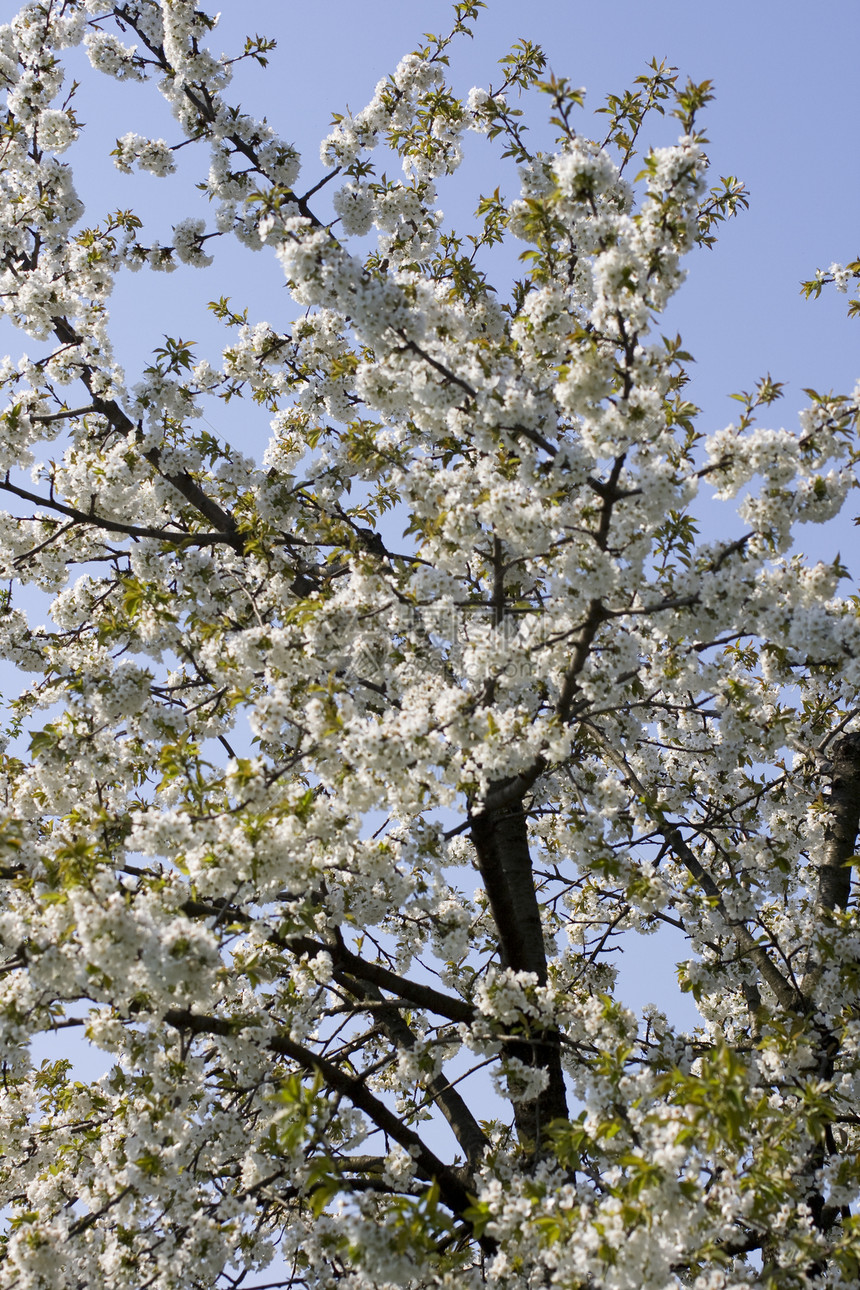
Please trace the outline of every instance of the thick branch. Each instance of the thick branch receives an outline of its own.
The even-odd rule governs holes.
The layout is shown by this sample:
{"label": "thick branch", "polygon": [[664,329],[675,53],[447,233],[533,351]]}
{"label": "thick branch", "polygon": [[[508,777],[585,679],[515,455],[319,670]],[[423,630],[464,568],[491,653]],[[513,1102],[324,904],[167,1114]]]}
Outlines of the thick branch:
{"label": "thick branch", "polygon": [[[525,813],[521,800],[504,807],[485,811],[471,818],[471,832],[480,871],[498,933],[502,966],[535,974],[539,985],[547,983],[547,966],[540,909],[535,889]],[[547,1073],[548,1085],[534,1100],[515,1104],[516,1124],[521,1143],[536,1151],[540,1148],[543,1131],[552,1120],[568,1118],[568,1113],[557,1031],[537,1031],[530,1039],[514,1040],[506,1045],[507,1052],[526,1064],[538,1067]],[[505,792],[509,785],[505,781],[490,785],[489,800]]]}
{"label": "thick branch", "polygon": [[825,832],[825,850],[823,860],[820,865],[816,909],[821,914],[847,906],[850,894],[851,876],[850,862],[854,854],[860,820],[860,733],[844,735],[834,744],[831,757],[832,784],[828,802],[832,817]]}
{"label": "thick branch", "polygon": [[[329,1089],[346,1097],[358,1109],[364,1112],[377,1127],[411,1154],[423,1176],[437,1182],[442,1203],[471,1229],[471,1224],[465,1215],[472,1202],[466,1187],[455,1171],[436,1156],[418,1135],[369,1090],[361,1077],[352,1076],[331,1062],[283,1035],[277,1035],[266,1040],[267,1047],[273,1052],[288,1058],[310,1074],[319,1074]],[[174,1028],[194,1034],[235,1035],[241,1024],[222,1018],[198,1015],[186,1010],[169,1010],[163,1020]],[[490,1238],[482,1237],[479,1243],[486,1253],[494,1252],[497,1244]]]}
{"label": "thick branch", "polygon": [[[831,789],[827,803],[831,814],[826,828],[822,859],[818,867],[818,881],[814,908],[816,928],[826,926],[833,911],[847,908],[851,887],[851,860],[855,853],[860,817],[860,733],[846,734],[834,743],[831,754]],[[811,945],[802,986],[805,994],[818,982],[822,969],[815,947]]]}
{"label": "thick branch", "polygon": [[237,534],[237,526],[233,517],[208,495],[188,472],[174,473],[166,472],[161,468],[159,448],[152,448],[143,455],[154,466],[163,479],[173,487],[201,514],[212,523],[218,526],[226,536],[221,540],[230,542],[232,535],[232,544],[240,551],[243,545],[241,538]]}
{"label": "thick branch", "polygon": [[[364,1112],[379,1128],[411,1154],[426,1177],[436,1180],[444,1204],[471,1227],[464,1215],[473,1203],[464,1185],[453,1170],[447,1166],[427,1147],[418,1134],[409,1128],[377,1098],[368,1090],[362,1080],[349,1075],[330,1062],[284,1036],[277,1036],[269,1042],[273,1051],[288,1057],[310,1073],[319,1072],[329,1087],[349,1098],[353,1105]],[[481,1245],[488,1253],[495,1249],[495,1242],[489,1238],[482,1238]]]}
{"label": "thick branch", "polygon": [[[307,954],[310,958],[324,951],[331,956],[335,970],[334,979],[340,984],[347,985],[347,976],[378,986],[406,1000],[412,1005],[428,1010],[455,1022],[469,1024],[475,1019],[475,1009],[467,1002],[426,985],[412,981],[381,965],[367,962],[350,950],[341,942],[325,942],[301,935],[283,937],[272,931],[267,934],[270,942],[299,955]],[[232,922],[247,925],[255,921],[247,913],[228,905],[188,899],[180,908],[190,917],[213,917],[220,922]]]}
{"label": "thick branch", "polygon": [[[381,966],[366,963],[344,945],[340,937],[333,943],[323,943],[308,937],[282,937],[273,932],[268,939],[298,955],[314,956],[322,951],[329,954],[334,964],[333,980],[360,1002],[372,1001],[376,1006],[373,1011],[394,1044],[410,1050],[416,1045],[416,1037],[401,1015],[400,1008],[406,1005],[417,1005],[458,1021],[470,1022],[474,1017],[474,1009],[464,1002],[429,987],[414,983]],[[428,1079],[426,1088],[440,1108],[471,1165],[479,1161],[489,1143],[462,1097],[442,1074]],[[253,920],[241,910],[190,899],[181,906],[186,914],[250,924]],[[385,1000],[378,985],[401,995],[400,999]]]}
{"label": "thick branch", "polygon": [[[86,512],[58,501],[54,498],[44,498],[12,483],[8,476],[0,482],[0,490],[10,493],[22,499],[70,517],[75,522],[88,525],[109,532],[118,533],[137,538],[151,538],[163,541],[202,546],[215,545],[224,543],[237,547],[236,533],[204,533],[184,532],[180,530],[160,529],[130,524],[98,515],[92,512]],[[37,548],[25,555],[34,555]]]}
{"label": "thick branch", "polygon": [[[521,801],[472,816],[471,834],[494,919],[499,933],[502,965],[514,970],[534,973],[542,986],[547,982],[547,967],[540,910],[535,891],[524,809]],[[491,785],[490,797],[508,787],[505,782]]]}
{"label": "thick branch", "polygon": [[[479,1163],[490,1143],[459,1092],[450,1083],[444,1073],[427,1078],[424,1086],[444,1115],[469,1163],[473,1168]],[[376,987],[355,981],[350,985],[347,978],[346,987],[355,998],[380,1004],[373,1012],[395,1046],[411,1051],[418,1041],[414,1033],[404,1020],[395,1002],[385,1000]]]}
{"label": "thick branch", "polygon": [[[232,516],[213,500],[187,472],[173,473],[165,472],[160,465],[160,452],[156,446],[143,454],[163,478],[168,482],[201,514],[220,529],[225,536],[220,537],[219,541],[225,541],[241,550],[241,542],[236,533],[237,525]],[[115,430],[127,436],[135,432],[136,426],[114,400],[105,400],[94,392],[94,370],[85,363],[81,363],[81,379],[92,397],[94,410],[106,417]],[[84,346],[84,340],[64,317],[54,317],[52,321],[55,334],[62,343],[67,345]]]}
{"label": "thick branch", "polygon": [[611,616],[599,599],[593,599],[589,604],[585,621],[573,652],[570,666],[566,672],[558,704],[558,712],[562,721],[566,723],[570,721],[573,714],[573,702],[579,690],[578,678],[588,658],[590,649],[599,629]]}
{"label": "thick branch", "polygon": [[679,859],[720,914],[732,935],[740,955],[753,963],[782,1006],[788,1009],[802,1012],[806,1010],[804,995],[775,965],[764,947],[758,943],[744,922],[730,915],[724,903],[719,886],[710,873],[706,870],[684,838],[678,826],[667,820],[624,757],[616,752],[604,741],[604,753],[621,770],[627,781],[641,799],[650,803],[650,811],[658,831],[675,856]]}

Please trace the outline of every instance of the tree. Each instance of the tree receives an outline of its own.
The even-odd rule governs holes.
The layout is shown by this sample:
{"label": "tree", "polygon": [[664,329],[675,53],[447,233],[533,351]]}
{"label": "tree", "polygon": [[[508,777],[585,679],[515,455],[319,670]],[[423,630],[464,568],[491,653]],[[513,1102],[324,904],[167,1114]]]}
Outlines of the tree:
{"label": "tree", "polygon": [[[795,433],[757,425],[781,387],[767,377],[742,402],[738,425],[705,439],[686,393],[688,354],[657,323],[682,278],[681,259],[747,201],[734,178],[710,187],[699,117],[711,91],[654,62],[629,93],[608,98],[594,143],[577,128],[582,96],[525,40],[502,62],[502,83],[459,101],[446,81],[448,57],[483,5],[457,3],[451,33],[425,39],[357,115],[340,116],[305,180],[293,147],[229,100],[231,60],[208,51],[214,21],[190,0],[42,0],[0,29],[0,70],[9,91],[2,148],[2,309],[43,351],[3,367],[3,607],[2,656],[35,678],[13,703],[2,767],[2,1199],[7,1211],[2,1287],[352,1286],[809,1287],[859,1282],[860,925],[850,877],[860,816],[859,601],[835,596],[844,569],[789,555],[795,525],[834,518],[854,481],[858,398],[814,393]],[[155,81],[176,116],[177,140],[121,136],[115,165],[166,174],[186,141],[207,156],[211,221],[179,220],[171,247],[148,244],[136,215],[119,209],[87,228],[63,153],[80,131],[60,60],[83,40],[94,68],[124,81]],[[134,385],[112,358],[106,301],[121,270],[205,264],[229,236],[281,261],[297,317],[257,324],[222,297],[210,306],[230,332],[220,368],[170,336]],[[614,993],[613,945],[669,924],[690,941],[678,978],[702,1017],[690,1034],[656,1010],[638,1018]],[[520,166],[521,195],[480,197],[477,232],[457,237],[438,216],[434,183],[459,165],[465,130],[482,133]],[[272,443],[259,465],[199,422],[210,401],[243,398],[271,417]],[[31,1036],[77,1028],[114,1063],[105,1078],[85,1083],[67,1060],[30,1062]],[[703,541],[692,510],[701,484],[742,499],[740,539]],[[559,140],[554,154],[531,152],[516,95],[542,90]],[[526,246],[512,292],[487,280],[488,252],[514,238]],[[20,588],[29,582],[53,596],[48,626],[31,626]],[[649,123],[669,110],[681,128],[675,147],[647,147]],[[853,263],[812,278],[809,293],[860,272]],[[239,56],[265,64],[269,43],[256,37]],[[506,1110],[486,1118],[489,1080]],[[54,458],[25,475],[46,441]]]}

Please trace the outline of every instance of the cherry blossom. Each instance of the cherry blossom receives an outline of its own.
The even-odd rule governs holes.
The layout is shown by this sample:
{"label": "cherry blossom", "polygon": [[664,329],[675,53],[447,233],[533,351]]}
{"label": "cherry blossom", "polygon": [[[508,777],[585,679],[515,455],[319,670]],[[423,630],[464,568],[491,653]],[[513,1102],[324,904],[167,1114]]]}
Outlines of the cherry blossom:
{"label": "cherry blossom", "polygon": [[[549,75],[542,50],[521,40],[491,83],[458,97],[449,67],[483,4],[456,3],[452,29],[405,56],[360,112],[339,114],[317,157],[299,158],[285,122],[253,119],[229,95],[236,59],[267,61],[262,36],[234,55],[215,53],[217,19],[190,0],[34,0],[0,30],[0,70],[7,91],[0,185],[0,306],[26,347],[0,364],[1,654],[20,680],[2,729],[0,1060],[2,1288],[255,1286],[641,1288],[850,1287],[859,1281],[860,932],[852,876],[860,811],[860,622],[838,558],[814,565],[791,553],[798,524],[832,522],[855,486],[859,395],[814,394],[795,429],[770,423],[780,383],[763,377],[731,426],[701,427],[685,393],[690,355],[659,324],[692,256],[747,199],[735,179],[712,186],[700,116],[712,94],[656,62],[589,136],[581,89]],[[118,120],[113,170],[162,178],[194,164],[207,215],[177,209],[167,243],[121,206],[85,211],[72,176],[79,122],[63,61],[81,45],[96,75],[164,96],[174,133],[142,136]],[[109,300],[119,275],[177,268],[200,269],[225,338],[220,360],[169,334],[140,371],[124,371],[112,351]],[[695,1002],[700,1024],[687,1031],[656,1007],[635,1013],[617,988],[617,948],[668,926],[685,937],[678,987]],[[437,190],[462,163],[467,132],[517,163],[519,192],[477,197],[476,225],[460,238],[447,228]],[[258,320],[211,288],[227,238],[268,259],[287,287],[282,317]],[[238,401],[271,432],[260,460],[215,431],[206,413]],[[517,102],[520,89],[536,90],[560,134],[555,154],[532,151]],[[743,535],[719,541],[698,534],[699,499],[738,507]],[[35,1046],[83,1035],[106,1072],[91,1079]],[[490,281],[492,247],[523,253],[521,282]],[[856,264],[823,270],[805,287],[848,289]],[[650,146],[653,112],[677,119],[677,143]]]}

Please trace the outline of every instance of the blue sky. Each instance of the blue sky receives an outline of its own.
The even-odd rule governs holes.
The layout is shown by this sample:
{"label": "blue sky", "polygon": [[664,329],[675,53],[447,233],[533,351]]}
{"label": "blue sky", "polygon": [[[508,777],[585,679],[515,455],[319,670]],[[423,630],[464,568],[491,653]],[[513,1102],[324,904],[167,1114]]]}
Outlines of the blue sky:
{"label": "blue sky", "polygon": [[[462,40],[452,49],[452,80],[459,91],[501,80],[496,61],[523,36],[543,45],[551,70],[588,89],[579,129],[597,135],[606,119],[590,116],[608,92],[626,89],[654,55],[696,80],[713,79],[716,97],[703,117],[714,176],[737,174],[751,190],[750,209],[724,228],[718,247],[688,257],[689,278],[665,317],[664,333],[679,331],[696,360],[690,396],[703,408],[701,429],[719,429],[738,415],[729,393],[751,387],[765,372],[786,383],[784,400],[770,410],[769,424],[793,426],[805,386],[849,392],[859,375],[860,320],[847,321],[844,297],[832,291],[809,303],[800,296],[799,283],[830,262],[855,258],[860,247],[860,170],[857,153],[856,51],[860,42],[860,7],[855,0],[823,0],[815,6],[771,0],[729,0],[718,7],[667,0],[618,0],[611,5],[565,0],[490,0],[474,26],[474,40]],[[324,7],[299,6],[282,0],[226,0],[213,46],[237,52],[246,34],[260,32],[279,41],[265,73],[252,64],[241,66],[228,97],[269,120],[304,154],[301,187],[310,187],[323,173],[317,154],[333,112],[364,107],[377,83],[426,32],[448,30],[451,12],[449,1],[328,0]],[[224,293],[251,316],[283,327],[296,313],[271,253],[253,254],[220,244],[216,269],[207,273],[181,268],[172,275],[125,275],[112,298],[117,346],[131,377],[165,332],[199,341],[201,354],[214,358],[228,337],[205,310],[205,302]],[[172,222],[207,209],[193,187],[207,161],[192,148],[181,151],[179,174],[167,180],[116,174],[108,157],[117,135],[132,130],[179,141],[170,115],[152,86],[120,86],[88,72],[76,101],[88,131],[69,155],[91,223],[109,208],[132,206],[146,218],[146,235],[169,241]],[[468,222],[481,192],[515,193],[515,169],[498,161],[498,149],[471,136],[466,165],[439,191],[448,226]],[[829,559],[839,546],[848,561],[854,531],[843,525],[836,544],[821,532],[803,530],[802,550]],[[535,142],[550,145],[545,100],[525,102]],[[268,425],[261,416],[242,422],[242,447],[262,449]],[[500,290],[516,270],[516,247],[499,261]],[[678,123],[670,118],[656,124],[655,142],[673,142]],[[233,438],[236,419],[225,411],[224,432]],[[71,70],[81,79],[83,53],[79,50]],[[707,522],[728,527],[729,513]]]}
{"label": "blue sky", "polygon": [[[461,41],[452,54],[452,77],[458,89],[499,80],[496,60],[521,36],[543,44],[552,70],[588,88],[587,107],[597,108],[607,92],[625,89],[653,55],[670,60],[685,75],[715,81],[716,99],[704,117],[714,175],[736,173],[751,189],[750,211],[725,229],[719,248],[690,257],[690,277],[666,322],[682,329],[696,360],[697,397],[718,423],[732,416],[726,394],[749,385],[766,371],[788,382],[785,418],[802,402],[802,385],[850,389],[858,373],[856,358],[860,324],[847,325],[843,299],[834,294],[806,304],[797,285],[819,265],[854,257],[859,246],[860,170],[857,153],[856,51],[860,40],[860,7],[855,0],[823,0],[818,5],[732,0],[718,7],[668,1],[617,0],[612,6],[566,0],[538,0],[530,6],[508,0],[491,0],[475,25],[474,41]],[[311,183],[322,174],[317,150],[334,110],[359,109],[402,54],[415,47],[422,31],[446,29],[451,11],[447,0],[403,4],[401,0],[332,0],[315,9],[274,0],[226,0],[214,46],[234,50],[248,31],[270,34],[279,40],[268,70],[242,69],[230,96],[269,120],[304,153],[303,179]],[[166,181],[116,175],[107,156],[117,134],[133,129],[174,139],[176,130],[152,87],[119,87],[90,73],[78,96],[80,117],[87,123],[86,144],[69,152],[91,220],[114,203],[141,207],[165,241],[172,223],[196,205],[187,183],[204,160],[185,149],[180,177]],[[181,269],[168,285],[164,277],[126,279],[114,299],[121,348],[130,355],[147,345],[141,315],[154,345],[171,319],[194,324],[197,302],[209,299],[219,277]],[[265,255],[231,255],[226,282],[254,313],[292,315],[274,261]],[[496,163],[494,149],[475,142],[466,168],[441,192],[443,209],[453,223],[473,210],[477,194],[502,182],[502,193],[514,191],[513,169]],[[546,142],[542,101],[531,106],[534,137]],[[183,302],[164,322],[164,291]],[[665,143],[675,135],[675,122],[665,121],[658,133]],[[581,114],[581,129],[589,132],[588,112]]]}
{"label": "blue sky", "polygon": [[[624,90],[652,56],[667,59],[696,80],[713,78],[717,97],[705,116],[714,173],[740,175],[752,191],[750,211],[726,230],[719,249],[693,258],[690,278],[674,312],[698,361],[703,400],[709,404],[768,370],[797,390],[807,385],[850,387],[857,375],[855,330],[844,321],[844,302],[836,297],[807,305],[798,294],[798,283],[819,265],[855,256],[859,244],[860,174],[857,151],[856,51],[860,42],[860,7],[855,0],[823,0],[818,5],[732,0],[719,6],[626,0],[607,5],[566,0],[540,0],[528,6],[508,0],[491,0],[475,25],[475,40],[460,42],[452,57],[452,78],[463,90],[498,78],[496,60],[521,36],[542,43],[553,71],[587,87],[589,108],[599,106],[607,92]],[[243,74],[237,85],[248,108],[265,113],[304,153],[307,180],[320,174],[316,151],[334,110],[363,107],[377,82],[426,30],[445,30],[451,9],[446,0],[404,4],[399,0],[329,0],[324,7],[298,6],[278,0],[227,0],[214,44],[228,48],[244,33],[257,30],[279,39],[268,72]],[[477,185],[461,170],[457,198],[443,192],[445,212],[471,209],[475,190],[499,179],[490,148],[482,151]],[[121,112],[128,93],[119,89],[110,95]],[[673,138],[675,122],[664,123],[663,140]],[[120,132],[112,113],[106,133]],[[152,105],[150,93],[133,96]]]}

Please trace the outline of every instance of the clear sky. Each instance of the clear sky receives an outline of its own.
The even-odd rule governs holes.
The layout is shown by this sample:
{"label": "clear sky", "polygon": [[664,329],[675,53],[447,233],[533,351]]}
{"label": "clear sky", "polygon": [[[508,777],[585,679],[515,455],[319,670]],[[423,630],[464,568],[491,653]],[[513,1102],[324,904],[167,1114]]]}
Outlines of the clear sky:
{"label": "clear sky", "polygon": [[[790,382],[784,417],[802,401],[801,386],[850,388],[859,370],[855,358],[860,325],[847,327],[842,299],[834,296],[806,305],[797,284],[820,264],[855,256],[860,242],[856,54],[860,41],[860,6],[856,0],[822,0],[814,6],[794,0],[732,0],[717,6],[666,1],[617,0],[611,5],[565,0],[490,0],[475,26],[475,40],[460,42],[452,57],[452,78],[461,89],[499,79],[496,61],[521,36],[542,44],[554,72],[588,88],[587,107],[598,107],[607,92],[626,89],[652,56],[664,57],[695,79],[713,78],[717,97],[705,114],[714,173],[740,175],[752,192],[750,211],[726,229],[719,249],[692,257],[690,278],[668,321],[681,327],[696,358],[700,400],[717,420],[729,418],[732,407],[719,399],[767,371]],[[233,50],[248,31],[274,35],[279,43],[266,73],[251,66],[238,75],[234,93],[253,111],[265,114],[305,155],[304,180],[321,176],[317,150],[333,111],[364,106],[375,85],[418,40],[422,31],[446,29],[451,11],[448,1],[330,0],[323,6],[299,6],[280,0],[225,0],[215,47]],[[91,218],[115,202],[143,207],[166,240],[172,222],[195,204],[185,182],[203,161],[185,149],[182,177],[165,181],[116,175],[106,157],[118,134],[134,129],[175,139],[172,122],[150,87],[118,86],[90,73],[77,95],[87,142],[68,152]],[[117,321],[134,332],[129,354],[150,337],[141,329],[141,311],[154,345],[165,325],[161,301],[165,279],[129,278],[115,298]],[[473,209],[475,194],[502,179],[503,192],[513,190],[513,171],[495,164],[493,150],[475,143],[468,167],[443,194],[443,206],[452,222]],[[270,256],[240,256],[229,285],[245,292],[252,313],[278,308],[287,319],[291,304],[276,293],[278,273]],[[183,304],[175,320],[195,321],[195,299],[207,299],[213,284],[191,270],[180,270],[169,285]],[[534,107],[534,136],[545,141],[539,102]],[[665,122],[663,140],[672,138],[675,122]]]}
{"label": "clear sky", "polygon": [[[607,92],[625,89],[653,56],[667,59],[696,80],[713,79],[717,96],[704,117],[714,174],[738,174],[751,190],[750,210],[726,229],[719,248],[690,258],[690,276],[669,321],[679,326],[698,361],[699,399],[718,420],[731,417],[731,405],[719,402],[729,391],[745,387],[766,371],[789,382],[784,417],[802,402],[801,386],[850,388],[860,372],[856,357],[860,324],[846,324],[843,299],[834,295],[807,305],[797,287],[820,264],[854,257],[860,247],[857,64],[860,41],[860,4],[855,0],[820,0],[816,5],[790,0],[728,0],[718,6],[668,0],[616,0],[612,5],[576,0],[490,0],[476,24],[474,41],[462,41],[452,54],[452,79],[461,89],[499,79],[496,61],[521,36],[540,42],[554,72],[588,88],[587,107],[597,108]],[[279,43],[266,73],[251,67],[237,79],[236,92],[250,110],[265,114],[305,155],[304,180],[321,176],[317,150],[333,111],[364,106],[375,85],[418,40],[422,31],[446,29],[451,9],[448,0],[328,0],[324,6],[297,5],[281,0],[225,0],[214,45],[231,50],[248,31],[274,35]],[[173,142],[172,124],[165,110],[153,112],[153,91],[119,88],[100,77],[80,92],[82,117],[109,150],[116,135],[159,119],[159,131]],[[473,210],[475,194],[502,179],[503,192],[513,190],[513,171],[495,166],[493,149],[475,143],[469,166],[441,196],[450,220]],[[162,232],[179,216],[169,190],[183,191],[183,208],[193,201],[180,181],[135,180],[106,174],[117,200],[139,187],[163,207]],[[263,265],[243,264],[235,286],[245,283],[251,312],[279,304],[288,318],[291,303],[263,288],[277,272],[270,256]],[[184,299],[193,283],[199,300],[212,286],[190,270],[172,276]],[[160,278],[151,282],[154,342],[158,342]],[[139,276],[116,299],[120,307],[148,286]],[[81,174],[81,189],[94,213],[93,172]],[[534,137],[546,139],[541,102],[534,104]],[[675,122],[665,122],[662,135],[667,142],[675,132]],[[87,172],[96,159],[88,147]]]}
{"label": "clear sky", "polygon": [[[661,330],[680,331],[697,361],[691,397],[703,407],[702,429],[717,429],[737,416],[729,392],[749,388],[766,372],[787,383],[785,401],[771,410],[770,423],[792,426],[806,386],[849,392],[860,375],[860,320],[847,321],[844,297],[828,292],[818,301],[804,302],[798,285],[819,267],[856,257],[860,248],[857,65],[860,31],[859,0],[726,0],[718,6],[678,0],[588,0],[491,0],[475,25],[475,41],[462,41],[452,54],[452,76],[459,89],[501,81],[496,62],[519,37],[542,44],[554,72],[588,88],[587,107],[598,107],[607,92],[626,89],[652,57],[665,58],[696,80],[713,79],[717,98],[704,117],[715,176],[738,174],[751,190],[750,210],[725,228],[718,248],[689,257],[690,276]],[[334,111],[362,108],[377,83],[426,32],[447,30],[452,10],[447,0],[329,0],[313,7],[282,0],[222,0],[222,23],[212,42],[218,50],[238,50],[246,33],[272,34],[279,41],[266,72],[243,67],[230,96],[271,121],[305,156],[302,187],[309,187],[323,175],[317,151]],[[140,365],[165,334],[196,339],[210,359],[228,339],[205,309],[205,302],[225,293],[251,316],[285,327],[296,314],[273,255],[223,247],[225,267],[204,273],[180,267],[173,275],[127,274],[114,293],[115,341],[133,385]],[[117,175],[108,156],[117,136],[132,130],[178,142],[178,134],[153,87],[118,86],[88,71],[78,94],[78,112],[89,128],[66,158],[74,166],[90,224],[117,207],[134,207],[147,221],[146,237],[169,241],[171,224],[202,209],[191,184],[206,161],[191,148],[183,150],[179,176],[167,180]],[[480,192],[515,191],[511,165],[498,167],[493,147],[474,141],[466,167],[441,194],[448,221],[455,224],[473,210]],[[225,411],[225,432],[246,450],[263,444],[267,419],[250,408]],[[627,974],[640,1003],[661,996],[680,946],[649,954],[652,972],[638,984]],[[846,523],[835,540],[810,541],[805,548],[830,559],[839,545],[849,566],[856,532]],[[43,347],[2,325],[0,351],[42,353]],[[534,138],[546,142],[542,102],[535,105]],[[0,0],[0,19],[9,20],[17,5]],[[672,141],[675,122],[665,122],[658,141]],[[83,77],[83,54],[72,55],[73,74]],[[584,112],[580,127],[586,133],[601,131]]]}
{"label": "clear sky", "polygon": [[[553,71],[588,89],[587,110],[630,85],[652,57],[664,58],[697,81],[713,79],[716,98],[704,115],[714,176],[737,174],[751,190],[750,209],[724,228],[718,247],[688,257],[689,278],[665,320],[664,332],[680,330],[696,361],[690,396],[705,410],[700,428],[713,430],[736,418],[738,406],[727,398],[767,373],[786,383],[785,400],[770,410],[770,423],[793,425],[806,386],[849,393],[859,375],[860,320],[846,320],[845,298],[832,291],[807,303],[798,288],[819,267],[858,256],[860,184],[856,55],[860,42],[859,0],[820,0],[815,6],[795,0],[727,0],[718,6],[668,0],[616,0],[612,5],[578,0],[490,0],[476,22],[474,41],[462,40],[452,49],[452,78],[458,90],[500,81],[497,61],[519,37],[541,43]],[[256,115],[265,115],[304,155],[301,185],[309,187],[324,173],[318,159],[319,141],[329,132],[331,112],[364,107],[377,83],[426,32],[449,29],[450,0],[330,0],[316,7],[279,0],[224,0],[214,47],[237,53],[246,34],[260,32],[279,41],[265,73],[252,64],[241,66],[230,95]],[[181,268],[171,275],[125,275],[112,298],[117,346],[131,373],[166,333],[199,341],[202,353],[214,358],[227,337],[203,306],[221,293],[276,326],[290,322],[295,311],[272,253],[253,254],[220,244],[215,272]],[[91,221],[120,204],[146,216],[147,234],[168,242],[172,222],[207,209],[192,187],[206,161],[191,148],[181,151],[179,175],[165,180],[117,175],[107,157],[118,135],[133,130],[178,141],[174,125],[152,86],[120,86],[84,70],[80,50],[78,111],[88,128],[81,143],[68,152]],[[512,163],[499,164],[497,147],[472,138],[465,167],[439,191],[448,226],[469,220],[481,192],[515,193],[516,175]],[[545,99],[525,103],[535,141],[550,145]],[[263,447],[268,425],[262,416],[242,424],[243,447]],[[806,553],[832,559],[829,540],[814,530],[803,530]],[[586,111],[579,118],[582,132],[599,135],[603,121]],[[674,141],[678,123],[668,119],[657,125],[657,142]],[[500,289],[516,271],[515,251],[499,264]],[[850,564],[851,526],[839,543]],[[232,438],[236,422],[231,414],[222,427]]]}

